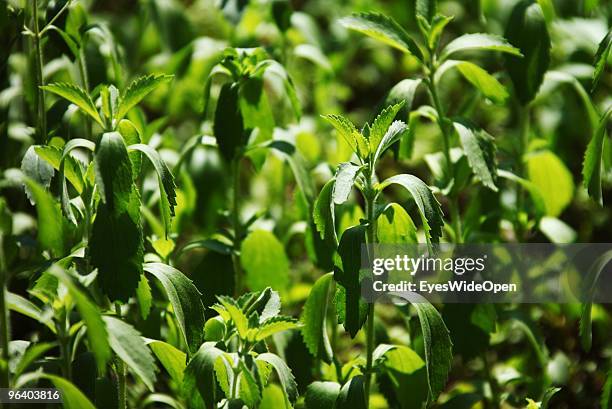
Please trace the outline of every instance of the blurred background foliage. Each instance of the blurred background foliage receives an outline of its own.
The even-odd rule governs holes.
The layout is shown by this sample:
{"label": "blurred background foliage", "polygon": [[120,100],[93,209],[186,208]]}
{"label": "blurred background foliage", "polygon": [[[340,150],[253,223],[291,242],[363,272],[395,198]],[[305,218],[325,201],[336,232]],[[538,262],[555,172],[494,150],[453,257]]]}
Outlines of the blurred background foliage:
{"label": "blurred background foliage", "polygon": [[[145,100],[144,106],[129,113],[146,143],[158,149],[175,173],[178,185],[176,217],[170,241],[163,241],[159,222],[152,210],[144,210],[148,252],[162,259],[169,259],[194,280],[210,306],[215,294],[232,293],[232,262],[228,255],[202,249],[183,254],[175,251],[188,242],[214,234],[227,223],[229,171],[216,148],[192,142],[213,133],[212,123],[219,91],[225,80],[213,71],[227,47],[259,47],[285,67],[296,89],[302,113],[298,118],[280,76],[266,75],[264,83],[270,125],[276,137],[294,141],[318,190],[331,176],[334,166],[350,159],[351,151],[342,138],[337,137],[319,115],[342,113],[359,125],[372,120],[383,107],[390,89],[401,80],[418,76],[417,60],[348,30],[336,20],[356,11],[380,11],[393,17],[410,32],[419,31],[413,13],[414,1],[330,0],[126,0],[108,1],[78,0],[54,23],[72,36],[87,36],[83,44],[90,91],[104,83],[115,83],[120,89],[140,74],[161,72],[176,75],[173,82],[163,85]],[[548,75],[532,107],[531,140],[527,162],[529,179],[542,191],[547,214],[526,240],[534,242],[610,242],[612,229],[612,150],[608,141],[606,148],[607,173],[603,178],[603,207],[589,200],[582,185],[581,168],[585,150],[600,116],[612,103],[612,76],[609,69],[591,96],[592,61],[612,21],[612,2],[605,0],[551,0],[547,23],[553,46],[550,67],[556,74]],[[523,408],[526,397],[538,396],[538,385],[546,375],[562,388],[555,408],[596,408],[612,356],[610,333],[612,326],[610,306],[594,307],[594,342],[590,353],[580,350],[578,338],[578,305],[547,305],[500,309],[495,331],[479,326],[474,306],[442,306],[442,313],[454,343],[455,360],[448,387],[440,408],[470,408],[453,402],[453,396],[480,392],[487,376],[494,376],[499,390],[509,403]],[[254,228],[273,231],[285,250],[288,268],[268,284],[281,292],[287,310],[297,316],[315,278],[321,274],[309,257],[308,208],[283,158],[270,153],[264,162],[253,161],[242,170],[243,220],[252,220]],[[28,57],[33,50],[22,31],[30,16],[25,15],[24,0],[0,0],[0,169],[19,167],[26,150],[34,141],[36,112],[33,68]],[[499,168],[512,169],[516,137],[519,133],[516,102],[493,104],[454,72],[444,77],[441,88],[449,115],[467,114],[497,139]],[[458,198],[467,222],[477,232],[472,241],[515,241],[508,217],[517,209],[512,190],[496,192],[468,185]],[[515,0],[440,1],[439,12],[454,18],[445,31],[442,43],[468,32],[504,33]],[[36,226],[35,211],[21,191],[5,189],[2,200],[12,211],[12,232],[19,237],[19,253],[13,262],[17,274],[12,291],[23,292],[29,287],[29,268],[37,258],[34,241]],[[429,121],[415,121],[415,151],[385,156],[380,177],[403,172],[412,173],[433,184],[427,157],[441,149],[438,129]],[[79,81],[76,57],[57,32],[51,32],[44,45],[44,82]],[[64,100],[49,98],[47,116],[52,144],[82,135],[84,118]],[[334,373],[318,375],[298,333],[276,340],[303,390],[314,377],[333,378]],[[376,341],[407,342],[415,320],[381,308],[377,322]],[[476,55],[480,65],[496,76],[508,89],[512,88],[500,54]],[[358,223],[364,212],[355,200],[338,208],[339,231]],[[136,324],[145,337],[159,338],[162,331],[170,332],[158,313]],[[153,175],[143,181],[143,204],[156,202],[157,182]],[[13,317],[13,331],[27,339],[35,330],[31,322]],[[358,356],[360,344],[346,340],[341,361],[347,362]],[[43,6],[49,18],[64,6],[66,0],[50,0]],[[425,90],[418,91],[413,106],[427,103]],[[210,80],[210,102],[203,90]],[[400,192],[395,192],[398,202],[407,201]],[[136,388],[129,392],[135,396],[144,392]],[[381,400],[380,408],[391,404]]]}

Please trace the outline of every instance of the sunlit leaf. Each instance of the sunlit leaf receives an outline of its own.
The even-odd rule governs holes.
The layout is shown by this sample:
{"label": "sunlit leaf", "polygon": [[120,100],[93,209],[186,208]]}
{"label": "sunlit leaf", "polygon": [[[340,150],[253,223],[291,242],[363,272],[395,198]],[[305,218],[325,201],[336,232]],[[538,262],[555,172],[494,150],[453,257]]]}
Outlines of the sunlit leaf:
{"label": "sunlit leaf", "polygon": [[407,53],[414,55],[418,59],[423,61],[423,55],[418,45],[402,27],[393,19],[382,14],[369,12],[370,13],[357,13],[345,18],[341,19],[340,23],[346,27],[364,34]]}
{"label": "sunlit leaf", "polygon": [[181,332],[190,351],[195,352],[200,345],[203,339],[203,331],[205,323],[205,312],[200,293],[191,280],[178,270],[168,265],[160,263],[148,263],[144,265],[144,270],[157,278],[161,283],[171,304]]}
{"label": "sunlit leaf", "polygon": [[256,230],[249,233],[242,243],[241,247],[240,262],[246,272],[246,283],[251,290],[260,290],[265,288],[270,285],[274,288],[280,290],[285,288],[289,283],[289,262],[285,253],[283,246],[273,234],[264,230]]}
{"label": "sunlit leaf", "polygon": [[82,111],[94,120],[101,126],[104,127],[104,124],[93,101],[87,92],[78,86],[70,83],[57,83],[51,84],[42,87],[44,90],[55,94],[65,99],[79,107]]}
{"label": "sunlit leaf", "polygon": [[332,357],[332,353],[330,341],[327,332],[326,320],[331,288],[333,283],[333,273],[328,273],[318,279],[313,286],[304,306],[301,318],[303,324],[302,333],[304,341],[310,353],[317,357],[321,357],[326,363],[331,363]]}
{"label": "sunlit leaf", "polygon": [[117,110],[116,115],[114,119],[117,121],[121,120],[127,113],[150,93],[163,83],[166,83],[172,80],[173,76],[161,74],[152,74],[138,78],[130,84],[121,97]]}

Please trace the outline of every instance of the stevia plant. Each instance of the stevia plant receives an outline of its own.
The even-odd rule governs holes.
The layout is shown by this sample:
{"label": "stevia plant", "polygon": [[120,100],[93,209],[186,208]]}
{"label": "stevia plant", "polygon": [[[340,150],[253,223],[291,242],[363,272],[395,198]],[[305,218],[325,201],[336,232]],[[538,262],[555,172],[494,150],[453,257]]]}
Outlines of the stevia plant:
{"label": "stevia plant", "polygon": [[[418,86],[423,83],[427,90],[431,104],[422,106],[410,113],[409,122],[414,125],[419,117],[427,118],[438,124],[442,138],[442,157],[431,158],[439,163],[436,184],[442,193],[448,196],[453,228],[453,241],[460,243],[464,241],[457,195],[468,185],[470,178],[465,176],[468,165],[474,177],[487,188],[497,192],[497,169],[494,139],[466,117],[448,117],[446,106],[440,98],[440,82],[445,73],[455,69],[488,100],[500,104],[505,103],[509,95],[505,88],[495,77],[479,66],[465,59],[468,52],[478,50],[496,51],[522,57],[521,52],[502,37],[485,33],[467,34],[454,39],[445,46],[440,48],[440,40],[452,18],[436,13],[435,7],[428,5],[426,14],[418,6],[416,16],[420,34],[419,43],[390,17],[377,13],[358,13],[340,20],[344,26],[374,38],[415,57],[420,64],[422,75],[420,79],[401,81],[390,93],[391,98],[407,100],[411,104]],[[413,132],[403,144],[404,153],[409,156],[415,136]],[[459,142],[460,148],[454,150],[455,140]]]}
{"label": "stevia plant", "polygon": [[[59,387],[67,408],[412,408],[609,408],[612,388],[609,359],[610,311],[601,304],[490,305],[430,304],[423,300],[402,306],[368,305],[360,299],[362,244],[405,244],[539,242],[609,242],[610,142],[610,11],[605,2],[556,0],[371,2],[154,0],[139,2],[95,2],[79,0],[9,0],[0,2],[0,352],[0,387]],[[606,252],[584,276],[589,295],[601,286],[610,257]],[[372,37],[362,43],[345,27]]]}
{"label": "stevia plant", "polygon": [[268,350],[265,340],[280,332],[299,327],[297,320],[279,314],[281,305],[279,294],[268,287],[262,291],[246,293],[236,300],[226,296],[218,296],[218,303],[212,307],[219,315],[208,320],[205,326],[206,340],[186,367],[183,386],[189,407],[203,407],[207,408],[222,407],[258,407],[262,398],[262,392],[269,379],[271,372],[275,371],[281,384],[284,404],[287,408],[294,404],[298,396],[297,386],[291,370],[282,358]]}
{"label": "stevia plant", "polygon": [[[378,180],[376,166],[381,158],[407,131],[406,123],[393,120],[404,104],[404,101],[383,110],[370,125],[366,123],[360,133],[349,119],[336,115],[329,115],[325,117],[353,149],[357,162],[346,162],[339,165],[333,179],[326,183],[316,201],[313,217],[322,240],[329,246],[337,249],[334,272],[322,277],[315,284],[303,311],[303,335],[310,352],[336,366],[338,384],[314,384],[309,391],[312,400],[308,407],[316,407],[320,393],[327,400],[342,402],[361,402],[369,407],[373,375],[378,371],[391,371],[403,358],[412,361],[416,370],[423,366],[420,358],[408,347],[393,345],[375,345],[374,332],[374,303],[366,304],[361,297],[361,254],[363,245],[376,243],[380,240],[385,243],[417,243],[417,230],[411,217],[402,206],[396,203],[382,204],[382,190],[391,185],[398,185],[406,189],[416,204],[419,217],[430,249],[441,238],[443,222],[440,206],[430,188],[416,176],[408,174],[394,175],[383,181]],[[435,401],[446,381],[452,355],[449,335],[441,316],[432,305],[423,300],[414,304],[418,312],[424,339],[428,393],[420,398],[424,401]],[[364,324],[366,325],[366,353],[364,365],[353,363],[358,370],[344,377],[341,363],[334,359],[335,354],[329,341],[325,324],[329,293],[333,293],[339,320],[353,339]],[[361,193],[365,207],[365,217],[362,224],[345,229],[337,240],[334,208],[348,200],[354,186]],[[396,391],[402,387],[400,383],[395,383]]]}
{"label": "stevia plant", "polygon": [[[251,288],[265,288],[269,279],[285,275],[288,269],[286,258],[278,240],[271,232],[250,228],[264,214],[256,214],[245,221],[241,212],[241,171],[247,159],[257,169],[262,167],[267,154],[271,151],[283,157],[290,165],[298,185],[307,200],[312,200],[313,193],[301,158],[292,141],[274,138],[275,118],[271,108],[270,98],[265,88],[270,76],[280,80],[294,115],[299,119],[300,109],[291,80],[283,66],[269,57],[263,49],[231,49],[224,50],[219,62],[212,69],[204,88],[204,115],[206,116],[212,98],[211,89],[218,77],[222,84],[217,98],[213,121],[214,144],[231,171],[231,206],[228,210],[230,228],[210,237],[186,244],[182,251],[205,248],[223,255],[231,255],[234,272],[233,279],[212,290],[214,294],[241,294],[247,285]],[[187,157],[197,145],[207,142],[199,137],[192,140],[180,158]],[[267,252],[273,262],[267,263],[256,255],[261,252]]]}

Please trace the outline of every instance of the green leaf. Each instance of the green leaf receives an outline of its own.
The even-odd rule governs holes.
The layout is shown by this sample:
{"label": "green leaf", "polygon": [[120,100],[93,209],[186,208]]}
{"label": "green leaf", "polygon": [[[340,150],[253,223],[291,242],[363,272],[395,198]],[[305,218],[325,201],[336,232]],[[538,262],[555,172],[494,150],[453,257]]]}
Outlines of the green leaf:
{"label": "green leaf", "polygon": [[126,210],[130,202],[130,199],[133,194],[132,171],[127,148],[121,135],[117,132],[109,132],[102,135],[95,157],[96,171],[96,181],[99,189],[102,202],[106,204],[111,211],[118,213]]}
{"label": "green leaf", "polygon": [[[126,119],[122,119],[117,125],[117,132],[119,132],[123,138],[126,145],[128,146],[138,144],[142,142],[142,139],[140,134],[134,123]],[[134,180],[136,180],[140,174],[142,163],[142,154],[138,151],[130,151],[129,156],[132,167],[132,175]]]}
{"label": "green leaf", "polygon": [[423,81],[420,79],[404,79],[392,87],[387,96],[385,100],[385,105],[391,105],[399,103],[403,101],[405,102],[401,111],[408,111],[411,109],[416,92],[419,86]]}
{"label": "green leaf", "polygon": [[415,176],[406,174],[400,174],[387,179],[379,185],[381,190],[392,184],[397,184],[405,188],[411,194],[418,208],[424,228],[425,232],[432,242],[437,243],[442,234],[442,227],[444,223],[442,216],[443,214],[439,203],[428,186],[421,180]]}
{"label": "green leaf", "polygon": [[[33,145],[27,149],[21,162],[21,170],[25,176],[37,183],[45,190],[49,188],[54,174],[54,169],[47,161],[42,159],[41,155],[37,155],[37,148],[45,148],[47,147]],[[32,193],[26,183],[25,190],[26,194],[31,204],[35,203]]]}
{"label": "green leaf", "polygon": [[[83,193],[84,184],[81,166],[79,162],[74,158],[66,154],[59,148],[52,146],[36,146],[35,149],[38,156],[42,158],[60,173],[61,193],[61,203],[62,209],[67,218],[74,224],[77,224],[70,200],[66,184],[66,179],[69,179],[79,194]],[[30,194],[29,189],[26,189],[26,193]],[[66,146],[71,149],[73,148],[67,144]],[[77,144],[82,145],[78,141]]]}
{"label": "green leaf", "polygon": [[283,360],[279,356],[272,353],[262,353],[255,358],[259,361],[263,361],[271,365],[275,370],[286,397],[292,405],[298,399],[298,393],[297,384],[291,370]]}
{"label": "green leaf", "polygon": [[260,387],[253,374],[243,361],[241,359],[240,364],[241,370],[238,381],[238,393],[240,398],[248,408],[256,408],[261,400],[262,396]]}
{"label": "green leaf", "polygon": [[[247,339],[248,325],[248,319],[242,310],[238,306],[234,300],[228,297],[224,296],[217,296],[218,299],[222,307],[229,316],[230,320],[232,321],[236,328],[240,337],[243,339]],[[220,312],[218,308],[214,309]]]}
{"label": "green leaf", "polygon": [[190,351],[195,352],[200,345],[203,339],[203,331],[205,323],[205,312],[200,293],[191,280],[180,271],[168,265],[160,263],[148,263],[144,265],[144,270],[157,278],[161,283],[171,304],[178,323],[179,328]]}
{"label": "green leaf", "polygon": [[38,229],[37,238],[42,248],[50,250],[53,255],[57,257],[64,255],[66,244],[64,241],[64,232],[65,220],[62,214],[60,207],[49,193],[36,182],[26,177],[24,180],[25,185],[29,188],[36,206],[38,225]]}
{"label": "green leaf", "polygon": [[335,404],[340,391],[340,384],[333,382],[325,382],[317,381],[310,384],[307,389],[305,395],[305,403],[306,409],[334,409],[336,408]]}
{"label": "green leaf", "polygon": [[543,150],[528,154],[526,161],[529,179],[539,190],[543,198],[546,209],[546,215],[556,217],[570,204],[574,197],[574,184],[572,174],[560,158],[550,151]]}
{"label": "green leaf", "polygon": [[246,272],[246,282],[250,289],[255,291],[263,289],[272,284],[273,288],[280,290],[285,289],[289,282],[289,261],[285,253],[284,247],[272,233],[264,230],[256,230],[249,233],[247,237],[242,241],[241,247],[240,262]]}
{"label": "green leaf", "polygon": [[232,390],[231,390],[235,376],[235,375],[230,362],[233,362],[235,354],[224,354],[216,359],[214,365],[215,375],[220,388],[227,397],[232,396]]}
{"label": "green leaf", "polygon": [[106,364],[111,357],[111,353],[107,328],[98,308],[81,290],[70,276],[59,266],[55,265],[48,272],[57,278],[68,290],[87,329],[87,335],[89,343],[89,348],[93,353],[96,359],[97,367],[101,373],[105,373]]}
{"label": "green leaf", "polygon": [[602,272],[605,269],[606,265],[612,261],[612,251],[608,251],[596,259],[589,269],[583,282],[582,289],[588,298],[588,301],[583,303],[582,305],[579,330],[580,339],[582,348],[586,351],[590,351],[592,344],[592,319],[591,315],[592,311],[592,298],[597,288],[597,283]]}
{"label": "green leaf", "polygon": [[326,363],[331,364],[333,354],[330,341],[328,336],[326,322],[330,293],[333,282],[333,273],[327,273],[318,279],[313,286],[304,305],[301,319],[303,326],[301,330],[304,342],[312,355],[317,358],[322,358]]}
{"label": "green leaf", "polygon": [[40,309],[40,308],[25,298],[17,294],[11,292],[7,292],[6,299],[7,307],[10,311],[14,311],[37,321],[48,327],[51,332],[56,333],[56,329],[54,324],[50,317],[46,317],[44,313]]}
{"label": "green leaf", "polygon": [[312,184],[312,179],[307,168],[303,157],[293,144],[286,141],[274,140],[268,146],[281,154],[289,164],[294,176],[295,180],[301,191],[304,195],[309,205],[314,201],[314,188]]}
{"label": "green leaf", "polygon": [[179,384],[182,384],[184,372],[186,368],[186,363],[187,359],[186,354],[175,347],[165,342],[157,340],[146,340],[146,343],[166,370],[170,376],[170,378]]}
{"label": "green leaf", "polygon": [[335,177],[335,183],[333,183],[333,191],[332,195],[334,204],[339,205],[347,201],[351,192],[356,179],[361,169],[361,167],[345,161],[338,166]]}
{"label": "green leaf", "polygon": [[556,218],[547,216],[542,218],[539,222],[538,228],[550,241],[551,243],[562,244],[575,242],[577,237],[577,232],[570,226],[561,220]]}
{"label": "green leaf", "polygon": [[113,85],[108,86],[103,86],[100,91],[100,96],[102,104],[102,112],[105,117],[109,123],[112,123],[113,119],[115,116],[119,102],[120,97],[118,89]]}
{"label": "green leaf", "polygon": [[389,128],[393,122],[398,113],[403,107],[406,101],[402,100],[401,101],[384,109],[375,119],[372,124],[370,129],[369,140],[372,152],[377,152],[381,145],[384,137],[388,132]]}
{"label": "green leaf", "polygon": [[293,52],[296,57],[299,57],[309,61],[316,65],[323,70],[327,72],[333,72],[333,68],[331,63],[326,55],[322,51],[319,47],[311,44],[300,44],[295,46]]}
{"label": "green leaf", "polygon": [[452,363],[452,344],[448,330],[440,314],[433,305],[428,302],[424,297],[416,293],[403,293],[398,295],[410,302],[416,310],[418,315],[423,338],[425,359],[428,379],[430,399],[432,402],[436,400],[440,393],[444,390],[448,376]]}
{"label": "green leaf", "polygon": [[29,380],[40,379],[47,379],[61,392],[62,398],[62,404],[65,409],[96,409],[92,402],[71,382],[59,376],[39,372],[37,373],[29,374]]}
{"label": "green leaf", "polygon": [[282,82],[287,99],[288,99],[294,114],[296,120],[299,121],[302,114],[301,105],[297,94],[295,85],[284,66],[275,60],[269,59],[263,62],[265,65],[265,75],[272,75],[280,79]]}
{"label": "green leaf", "polygon": [[382,344],[377,347],[375,354],[380,348],[384,353],[379,358],[381,372],[387,376],[401,408],[421,408],[428,398],[428,383],[426,364],[418,354],[408,347],[401,345],[388,345]]}
{"label": "green leaf", "polygon": [[150,350],[146,346],[144,341],[141,337],[140,333],[129,324],[121,320],[111,316],[104,316],[103,319],[108,329],[110,346],[120,359],[126,363],[129,369],[135,373],[151,391],[154,391],[154,385],[156,378],[155,374],[156,370],[155,362]]}
{"label": "green leaf", "polygon": [[494,77],[486,71],[475,64],[467,61],[448,60],[444,64],[444,66],[439,69],[439,72],[445,72],[450,68],[454,67],[476,88],[487,98],[496,104],[504,104],[509,95],[505,87]]}
{"label": "green leaf", "polygon": [[377,238],[380,243],[393,244],[399,245],[402,244],[414,244],[418,243],[417,233],[417,229],[412,219],[402,206],[396,203],[389,203],[377,219]]}
{"label": "green leaf", "polygon": [[104,124],[93,101],[87,92],[78,86],[68,83],[56,83],[40,87],[44,90],[55,94],[65,99],[79,107],[82,111],[88,115],[101,126],[104,127]]}
{"label": "green leaf", "polygon": [[96,168],[96,179],[102,200],[98,205],[89,243],[91,260],[93,266],[98,268],[98,277],[103,290],[113,300],[125,301],[134,294],[140,280],[144,253],[142,231],[140,220],[140,199],[132,181],[131,166],[126,146],[120,134],[116,132],[103,134],[95,156]]}
{"label": "green leaf", "polygon": [[335,228],[335,218],[333,201],[332,201],[335,182],[334,178],[325,184],[321,190],[314,204],[313,218],[316,230],[326,245],[335,249],[337,246],[337,238]]}
{"label": "green leaf", "polygon": [[171,81],[173,77],[172,75],[157,74],[150,74],[136,79],[127,88],[121,98],[116,112],[115,121],[119,121],[135,106],[151,92],[157,88],[160,85]]}
{"label": "green leaf", "polygon": [[151,289],[149,285],[148,280],[144,274],[142,274],[136,292],[137,301],[141,315],[142,319],[146,320],[149,315],[152,305],[153,297],[152,299]]}
{"label": "green leaf", "polygon": [[322,117],[329,122],[336,130],[338,134],[342,136],[355,153],[362,159],[367,158],[370,152],[370,147],[366,138],[358,131],[353,123],[348,119],[340,115],[326,115]]}
{"label": "green leaf", "polygon": [[388,128],[387,132],[384,135],[373,157],[372,165],[375,166],[377,161],[388,148],[400,139],[402,135],[406,132],[407,126],[404,122],[400,121],[394,121]]}
{"label": "green leaf", "polygon": [[[253,138],[249,141],[249,145],[256,145],[272,139],[275,124],[274,117],[268,98],[264,89],[264,79],[261,77],[250,77],[243,82],[239,90],[239,104],[241,113],[244,123],[244,128],[250,131],[257,130]],[[260,150],[250,151],[249,155],[255,164],[256,168],[260,169],[265,159],[265,153]]]}
{"label": "green leaf", "polygon": [[496,185],[497,177],[497,166],[495,158],[495,152],[496,150],[493,137],[481,129],[477,129],[465,122],[459,121],[455,121],[453,125],[459,136],[463,150],[473,171],[476,178],[482,182],[484,186],[494,191],[499,191]]}
{"label": "green leaf", "polygon": [[239,88],[237,84],[229,83],[225,83],[220,92],[214,117],[213,129],[222,157],[229,162],[234,158],[237,149],[246,145],[246,139],[244,123],[240,108]]}
{"label": "green leaf", "polygon": [[600,119],[599,114],[593,103],[590,96],[584,88],[581,82],[573,75],[566,72],[550,70],[545,74],[543,83],[535,100],[539,100],[543,102],[553,97],[550,95],[552,91],[564,84],[569,85],[576,93],[583,105],[586,115],[588,116],[592,131],[595,130]]}
{"label": "green leaf", "polygon": [[522,178],[521,178],[510,172],[505,170],[499,169],[498,172],[498,177],[506,179],[515,182],[521,185],[529,193],[535,207],[537,217],[542,217],[546,212],[546,207],[543,196],[541,194],[538,186],[531,182]]}
{"label": "green leaf", "polygon": [[610,30],[602,40],[600,43],[594,59],[594,63],[593,64],[595,68],[593,75],[592,83],[591,92],[594,92],[597,87],[605,69],[612,45],[612,30]]}
{"label": "green leaf", "polygon": [[[76,159],[71,156],[67,155],[67,149],[73,150],[75,146],[69,143],[73,141],[80,145],[83,140],[74,139],[76,140],[70,140],[65,146],[63,150],[52,146],[35,146],[34,148],[38,156],[43,159],[57,171],[61,170],[63,160],[63,174],[70,182],[78,193],[81,194],[84,186],[83,176],[81,166]],[[86,141],[91,143],[95,148],[95,146],[91,141]]]}
{"label": "green leaf", "polygon": [[506,56],[506,67],[512,80],[517,97],[521,104],[526,105],[536,96],[550,63],[550,56],[551,42],[542,10],[538,4],[529,0],[523,0],[516,4],[509,19],[505,36],[511,44],[519,49],[524,58],[511,55]]}
{"label": "green leaf", "polygon": [[217,386],[214,367],[216,360],[222,356],[224,352],[214,346],[214,343],[204,343],[189,362],[185,370],[182,388],[183,395],[189,408],[197,408],[214,409],[217,403],[221,398],[217,393]]}
{"label": "green leaf", "polygon": [[370,13],[357,13],[345,18],[341,19],[339,23],[348,28],[357,31],[402,51],[406,53],[414,55],[418,60],[423,61],[423,54],[417,44],[403,28],[393,19],[382,14],[369,12]]}
{"label": "green leaf", "polygon": [[360,375],[352,378],[341,387],[336,403],[336,409],[366,409],[367,407],[364,386],[364,377]]}
{"label": "green leaf", "polygon": [[421,16],[430,22],[432,21],[437,12],[437,0],[416,0],[415,8],[417,16]]}
{"label": "green leaf", "polygon": [[440,57],[441,62],[447,59],[453,54],[467,51],[482,50],[488,50],[501,52],[516,56],[516,58],[520,58],[522,52],[501,36],[483,33],[474,33],[472,34],[465,34],[451,41],[443,50]]}
{"label": "green leaf", "polygon": [[438,14],[433,17],[428,35],[428,44],[431,49],[435,49],[438,44],[443,31],[446,26],[453,20],[452,16],[450,17]]}
{"label": "green leaf", "polygon": [[268,384],[263,391],[262,398],[259,409],[275,409],[284,408],[289,409],[292,407],[287,404],[285,395],[281,387],[275,384]]}
{"label": "green leaf", "polygon": [[176,186],[174,181],[174,177],[169,169],[157,151],[148,145],[139,144],[129,146],[129,150],[137,150],[145,154],[149,160],[150,160],[158,175],[160,194],[160,210],[164,223],[166,238],[167,238],[171,228],[172,219],[175,215],[176,197]]}
{"label": "green leaf", "polygon": [[551,400],[554,395],[562,389],[560,388],[554,387],[550,387],[545,391],[540,404],[540,409],[548,409],[550,400]]}
{"label": "green leaf", "polygon": [[603,205],[601,182],[602,184],[602,165],[604,141],[607,134],[607,127],[612,115],[612,107],[610,107],[602,117],[600,123],[587,147],[583,163],[582,173],[584,185],[590,197],[601,205]]}
{"label": "green leaf", "polygon": [[359,330],[363,325],[367,316],[367,307],[361,297],[361,279],[360,275],[361,265],[361,257],[362,245],[366,243],[366,226],[362,225],[358,225],[345,230],[341,237],[338,249],[338,258],[334,272],[334,279],[342,288],[343,292],[341,296],[337,298],[339,320],[352,337],[354,338]]}
{"label": "green leaf", "polygon": [[553,0],[536,0],[537,2],[540,6],[545,17],[546,22],[549,26],[553,23],[556,16],[554,4]]}
{"label": "green leaf", "polygon": [[38,343],[27,343],[29,344],[27,349],[24,353],[19,359],[19,360],[11,370],[13,374],[13,379],[17,379],[35,362],[40,358],[48,351],[53,348],[57,348],[57,343],[45,342]]}
{"label": "green leaf", "polygon": [[260,324],[256,331],[256,334],[254,340],[256,341],[260,341],[279,332],[285,331],[293,329],[300,328],[301,326],[298,321],[291,317],[282,316],[278,316],[269,319]]}

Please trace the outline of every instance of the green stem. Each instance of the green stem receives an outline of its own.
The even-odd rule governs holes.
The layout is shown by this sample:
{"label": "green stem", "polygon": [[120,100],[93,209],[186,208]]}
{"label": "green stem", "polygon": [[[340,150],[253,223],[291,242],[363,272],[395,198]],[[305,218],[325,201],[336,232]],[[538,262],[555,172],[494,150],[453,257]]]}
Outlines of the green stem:
{"label": "green stem", "polygon": [[[115,365],[116,365],[118,389],[118,409],[127,409],[126,383],[126,370],[125,363],[117,356]],[[120,305],[117,301],[115,304],[115,311],[117,316],[121,319],[121,309]]]}
{"label": "green stem", "polygon": [[[529,140],[530,121],[529,118],[529,110],[528,106],[519,106],[518,116],[520,133],[518,150],[517,155],[517,175],[524,178],[526,177],[526,171],[524,163],[524,157],[527,151]],[[517,182],[516,187],[516,201],[517,215],[520,215],[524,211],[525,197],[525,192],[523,186]],[[515,227],[516,231],[517,241],[524,241],[526,232],[522,220],[517,218]]]}
{"label": "green stem", "polygon": [[58,339],[59,343],[62,363],[62,373],[63,377],[69,380],[72,380],[72,367],[71,360],[72,356],[70,344],[70,338],[66,330],[62,328],[59,335]]}
{"label": "green stem", "polygon": [[[81,82],[83,89],[87,92],[89,92],[89,82],[86,63],[84,45],[79,50],[77,58],[77,63],[80,75]],[[85,116],[85,133],[86,139],[91,140],[92,138],[92,122],[90,116]]]}
{"label": "green stem", "polygon": [[0,375],[0,387],[7,388],[10,386],[10,372],[8,364],[9,362],[9,345],[10,341],[9,316],[6,300],[8,281],[8,276],[5,263],[3,241],[3,235],[0,233],[0,338],[1,358],[5,366],[3,366]]}
{"label": "green stem", "polygon": [[240,191],[240,155],[237,155],[232,162],[232,175],[233,179],[232,200],[232,222],[234,233],[234,249],[232,256],[235,277],[234,284],[234,294],[236,297],[240,295],[242,291],[242,277],[243,279],[242,269],[240,263],[239,253],[242,239],[242,227],[240,221],[240,205],[239,201]]}
{"label": "green stem", "polygon": [[456,195],[452,195],[450,198],[450,205],[449,205],[451,212],[451,218],[453,222],[453,228],[455,235],[455,242],[459,244],[463,243],[463,237],[462,226],[459,209],[459,204]]}
{"label": "green stem", "polygon": [[[441,102],[435,82],[436,67],[434,63],[429,64],[429,75],[426,82],[432,103],[437,113],[437,122],[443,138],[443,152],[447,166],[448,178],[447,183],[454,177],[454,171],[451,156],[450,142],[451,134],[448,126],[449,120],[446,115],[444,108]],[[462,229],[458,202],[456,194],[451,193],[449,204],[451,215],[451,222],[453,227],[456,243],[462,243]]]}
{"label": "green stem", "polygon": [[233,372],[234,374],[232,382],[232,385],[230,393],[232,399],[237,399],[238,397],[238,383],[240,372],[240,371],[237,366],[236,368],[233,368]]}
{"label": "green stem", "polygon": [[38,6],[38,0],[32,0],[33,13],[34,33],[33,37],[35,52],[35,73],[36,77],[37,99],[36,108],[37,106],[37,135],[39,143],[46,144],[47,130],[45,104],[45,95],[42,86],[44,86],[43,67],[43,57],[41,43],[41,35],[39,29]]}
{"label": "green stem", "polygon": [[[369,402],[371,385],[372,381],[373,367],[374,335],[374,323],[375,305],[373,302],[368,305],[368,309],[366,333],[366,359],[365,382],[365,392],[366,408],[369,408]],[[369,245],[375,243],[375,235],[376,227],[375,214],[376,193],[373,187],[374,182],[374,170],[370,170],[369,174],[366,174],[366,181],[367,185],[364,190],[366,213],[366,217],[368,224],[366,231],[366,240]]]}
{"label": "green stem", "polygon": [[497,409],[501,407],[501,402],[499,392],[499,388],[497,383],[493,376],[492,369],[490,365],[488,357],[487,357],[486,352],[483,356],[484,368],[485,374],[491,390],[491,397],[493,408]]}

